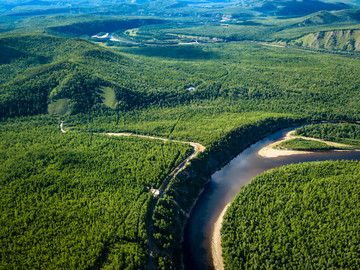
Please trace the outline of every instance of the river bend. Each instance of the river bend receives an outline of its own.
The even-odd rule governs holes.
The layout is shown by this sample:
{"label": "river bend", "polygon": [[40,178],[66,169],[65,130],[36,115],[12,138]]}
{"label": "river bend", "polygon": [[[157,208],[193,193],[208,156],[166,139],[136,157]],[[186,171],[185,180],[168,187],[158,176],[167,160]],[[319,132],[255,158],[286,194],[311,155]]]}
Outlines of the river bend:
{"label": "river bend", "polygon": [[256,153],[262,148],[282,138],[288,132],[295,128],[287,128],[270,135],[247,148],[240,154],[220,170],[213,174],[209,183],[208,183],[193,209],[185,229],[184,236],[184,241],[182,246],[183,252],[183,262],[186,270],[207,269],[214,269],[211,253],[211,241],[214,229],[214,225],[226,205],[233,201],[240,188],[246,184],[257,175],[269,169],[289,164],[302,162],[332,160],[346,159],[360,160],[360,151],[347,151],[315,152],[308,154],[298,154],[273,158],[263,158]]}

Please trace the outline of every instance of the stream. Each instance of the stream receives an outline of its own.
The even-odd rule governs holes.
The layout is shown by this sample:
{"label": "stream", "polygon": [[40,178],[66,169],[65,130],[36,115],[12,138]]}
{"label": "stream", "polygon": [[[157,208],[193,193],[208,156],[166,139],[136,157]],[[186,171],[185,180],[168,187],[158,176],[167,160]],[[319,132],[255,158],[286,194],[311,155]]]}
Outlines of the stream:
{"label": "stream", "polygon": [[211,242],[215,223],[223,210],[228,203],[232,202],[241,187],[245,185],[253,178],[257,175],[269,169],[289,164],[302,162],[332,160],[346,159],[360,160],[360,151],[343,151],[321,152],[315,152],[308,154],[298,154],[273,158],[264,158],[256,154],[260,149],[284,137],[286,133],[294,129],[294,127],[278,131],[255,143],[250,146],[216,173],[212,175],[211,179],[200,196],[192,211],[184,232],[184,241],[182,245],[184,266],[186,270],[205,269],[214,269],[211,251]]}

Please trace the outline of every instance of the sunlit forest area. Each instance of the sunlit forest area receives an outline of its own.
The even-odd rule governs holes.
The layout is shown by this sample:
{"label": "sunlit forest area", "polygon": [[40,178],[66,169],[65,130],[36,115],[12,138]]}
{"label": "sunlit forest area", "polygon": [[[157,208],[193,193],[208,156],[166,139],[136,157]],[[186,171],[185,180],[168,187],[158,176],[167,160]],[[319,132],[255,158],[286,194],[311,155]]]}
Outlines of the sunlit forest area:
{"label": "sunlit forest area", "polygon": [[[0,172],[1,176],[0,269],[182,269],[181,243],[185,224],[198,197],[212,174],[254,142],[279,129],[300,123],[326,121],[340,121],[349,123],[308,125],[296,131],[299,135],[359,146],[360,72],[359,51],[360,2],[350,1],[345,3],[315,1],[248,1],[238,2],[131,1],[17,1],[5,0],[0,3]],[[349,187],[357,187],[350,174],[357,171],[355,163],[328,163],[285,168],[300,179],[309,168],[315,168],[311,174],[316,182],[323,167],[328,177],[349,179]],[[241,251],[229,247],[238,247],[239,239],[228,236],[233,227],[226,227],[224,231],[225,265],[229,268],[253,264],[243,264]],[[267,259],[264,254],[252,253],[261,258],[261,266],[279,266],[277,259]],[[150,187],[166,191],[161,198],[152,196]],[[201,143],[202,149],[196,156],[190,156],[196,150],[189,142]],[[349,264],[312,264],[319,266],[356,266],[349,258]],[[130,133],[135,136],[108,136],[104,133]],[[305,258],[297,266],[306,267],[314,262]],[[227,217],[240,215],[235,204]],[[170,174],[180,164],[185,165],[175,177]],[[354,255],[352,247],[345,247],[350,257]],[[308,146],[318,150],[325,146],[317,144]],[[156,136],[154,138],[135,137],[136,135]]]}
{"label": "sunlit forest area", "polygon": [[360,146],[360,126],[356,124],[342,123],[322,123],[324,124],[313,125],[309,125],[296,129],[295,134],[304,136],[308,137],[312,137],[326,140],[336,142],[347,144],[354,146]]}
{"label": "sunlit forest area", "polygon": [[225,269],[268,269],[291,268],[301,269],[308,268],[337,268],[350,269],[359,267],[358,252],[359,226],[358,222],[359,212],[358,208],[359,200],[359,161],[339,161],[335,162],[307,163],[282,167],[260,175],[254,179],[239,192],[234,202],[227,211],[221,232],[225,265]]}
{"label": "sunlit forest area", "polygon": [[[1,166],[0,170],[1,188],[1,269],[8,269],[14,267],[32,269],[38,268],[47,269],[85,269],[102,265],[106,268],[125,268],[140,269],[145,268],[144,262],[148,254],[148,238],[149,212],[154,202],[150,187],[159,188],[170,170],[191,152],[191,147],[185,144],[130,137],[112,137],[101,134],[81,133],[59,133],[56,119],[49,117],[36,117],[3,122],[1,126],[1,141],[0,152]],[[107,263],[101,260],[106,257],[110,258]]]}

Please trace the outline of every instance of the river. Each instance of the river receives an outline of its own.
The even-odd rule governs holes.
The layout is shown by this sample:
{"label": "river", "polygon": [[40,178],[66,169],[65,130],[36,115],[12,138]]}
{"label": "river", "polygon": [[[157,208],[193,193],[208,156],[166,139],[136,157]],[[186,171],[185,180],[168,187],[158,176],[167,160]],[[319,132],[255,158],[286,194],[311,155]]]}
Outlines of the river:
{"label": "river", "polygon": [[309,154],[301,154],[272,158],[264,158],[256,154],[260,149],[276,141],[285,136],[285,134],[295,128],[288,128],[277,132],[265,138],[250,146],[220,170],[213,174],[193,209],[185,229],[184,236],[184,241],[182,246],[183,252],[183,262],[186,270],[192,270],[213,269],[211,250],[211,241],[215,223],[221,213],[228,203],[232,202],[241,187],[246,184],[257,175],[269,169],[289,164],[312,161],[317,161],[347,159],[360,160],[360,151],[345,151],[317,152]]}

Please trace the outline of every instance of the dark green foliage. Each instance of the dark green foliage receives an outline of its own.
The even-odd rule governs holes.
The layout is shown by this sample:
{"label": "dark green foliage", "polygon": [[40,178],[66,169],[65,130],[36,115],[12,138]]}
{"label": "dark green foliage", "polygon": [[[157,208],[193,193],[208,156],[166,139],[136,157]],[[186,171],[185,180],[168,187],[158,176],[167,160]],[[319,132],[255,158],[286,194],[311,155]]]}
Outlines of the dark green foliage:
{"label": "dark green foliage", "polygon": [[163,20],[153,19],[134,19],[132,20],[102,20],[71,24],[69,25],[53,27],[48,28],[49,33],[53,34],[53,33],[62,35],[71,36],[80,36],[87,35],[91,36],[101,32],[109,32],[109,33],[117,31],[122,30],[133,28],[149,24],[160,24],[164,22]]}
{"label": "dark green foliage", "polygon": [[67,62],[63,62],[58,64],[45,66],[37,70],[37,71],[26,77],[5,85],[3,89],[0,93],[0,115],[3,117],[10,117],[26,115],[34,115],[44,113],[47,111],[48,98],[51,90],[59,85],[59,79],[64,78],[69,70],[73,68],[74,64]]}
{"label": "dark green foliage", "polygon": [[150,47],[143,47],[130,49],[132,54],[136,54],[143,55],[149,57],[163,57],[172,59],[193,60],[209,60],[217,58],[217,54],[213,52],[205,51],[200,47],[188,45],[181,46],[172,46]]}
{"label": "dark green foliage", "polygon": [[298,135],[317,138],[329,141],[337,142],[355,146],[360,146],[360,125],[356,124],[344,123],[322,123],[324,124],[308,125],[304,126],[300,128],[296,129],[295,134]]}
{"label": "dark green foliage", "polygon": [[6,64],[10,63],[13,59],[21,58],[25,56],[26,56],[26,54],[18,50],[4,46],[0,46],[0,64]]}
{"label": "dark green foliage", "polygon": [[[359,102],[357,96],[359,80],[359,60],[328,55],[308,53],[289,49],[273,48],[245,42],[241,43],[188,46],[178,46],[159,48],[121,48],[122,54],[95,45],[80,39],[69,39],[38,35],[16,36],[0,38],[1,45],[24,53],[22,59],[10,56],[0,68],[2,72],[0,78],[1,83],[1,116],[6,117],[43,113],[47,111],[47,104],[55,101],[63,95],[72,100],[74,112],[93,112],[94,117],[104,112],[116,115],[116,110],[111,111],[103,106],[98,94],[101,87],[106,86],[114,89],[117,99],[126,103],[127,111],[136,108],[158,108],[162,110],[166,107],[185,106],[184,110],[189,104],[195,104],[201,107],[226,109],[231,112],[256,111],[278,113],[295,113],[313,119],[348,119],[355,120]],[[195,91],[187,90],[194,85]],[[163,58],[157,57],[159,52]],[[347,110],[343,110],[343,106],[347,106]]]}
{"label": "dark green foliage", "polygon": [[172,168],[186,157],[192,151],[189,145],[132,137],[112,137],[99,134],[61,133],[58,128],[58,122],[45,117],[18,119],[1,124],[0,161],[0,194],[1,206],[0,235],[1,269],[90,269],[104,267],[122,269],[146,269],[148,258],[148,217],[151,206],[152,196],[147,187],[159,187]]}
{"label": "dark green foliage", "polygon": [[360,213],[359,209],[360,179],[360,163],[353,161],[338,161],[336,162],[308,163],[287,166],[272,170],[257,177],[242,189],[226,213],[221,232],[222,236],[223,256],[226,269],[327,269],[331,268],[342,269],[356,269],[360,267],[359,254],[359,223]]}
{"label": "dark green foliage", "polygon": [[94,76],[90,74],[77,69],[72,70],[72,74],[65,79],[59,89],[54,90],[51,98],[54,100],[64,98],[68,98],[73,101],[72,106],[72,113],[89,112],[92,107],[96,104],[101,102],[101,98],[98,90],[100,86],[100,80]]}
{"label": "dark green foliage", "polygon": [[294,138],[296,139],[287,140],[275,146],[275,148],[280,149],[298,150],[303,151],[310,151],[325,150],[329,150],[340,149],[322,142],[310,140],[308,140],[300,138]]}
{"label": "dark green foliage", "polygon": [[[185,219],[185,215],[183,211],[179,207],[171,196],[165,196],[164,198],[160,199],[154,211],[153,220],[153,238],[156,245],[158,249],[166,254],[181,254],[181,246],[178,244],[181,243],[182,238],[182,234],[177,233],[179,221]],[[171,258],[173,268],[174,266],[178,269],[181,264],[180,256],[175,256]],[[156,262],[161,265],[160,261]]]}
{"label": "dark green foliage", "polygon": [[[38,262],[42,262],[45,268],[128,268],[139,269],[148,267],[147,224],[153,205],[145,187],[151,185],[160,186],[172,167],[184,157],[187,149],[184,145],[163,144],[158,142],[132,138],[111,138],[83,133],[127,131],[201,143],[207,146],[207,151],[191,161],[191,166],[171,181],[167,194],[159,203],[154,213],[155,266],[161,269],[181,268],[181,233],[188,214],[196,198],[211,174],[250,144],[274,130],[301,120],[359,120],[359,60],[291,49],[271,47],[250,42],[219,43],[234,40],[273,40],[277,38],[289,39],[309,31],[309,28],[296,26],[305,19],[243,21],[240,17],[226,26],[219,23],[222,14],[209,11],[198,13],[190,9],[181,12],[175,9],[163,14],[191,14],[202,19],[182,19],[171,23],[141,26],[158,20],[105,18],[92,19],[86,16],[59,16],[31,19],[19,23],[23,27],[27,22],[39,32],[46,30],[61,35],[81,36],[113,31],[122,38],[126,35],[123,29],[139,27],[139,35],[132,39],[141,44],[151,41],[152,46],[137,46],[108,41],[115,49],[110,49],[79,38],[62,38],[43,35],[23,35],[1,36],[0,44],[0,118],[47,113],[48,105],[61,101],[69,105],[73,114],[66,117],[64,129],[77,132],[62,134],[52,128],[46,128],[37,121],[27,125],[28,119],[8,126],[22,118],[8,119],[1,128],[11,129],[3,132],[4,145],[0,154],[1,170],[11,167],[3,175],[9,174],[11,183],[3,188],[2,241],[6,247],[2,249],[6,269],[18,264],[20,268],[39,268]],[[113,13],[125,13],[145,6],[123,4],[112,10],[107,6],[96,7],[96,12]],[[104,88],[115,94],[114,105],[110,108],[103,104],[101,92]],[[195,45],[156,46],[158,42],[165,44],[175,44],[184,40],[188,42],[200,41]],[[161,4],[157,2],[145,8],[145,13]],[[11,201],[5,193],[12,194]],[[188,91],[192,85],[196,90]]]}
{"label": "dark green foliage", "polygon": [[128,109],[135,107],[135,100],[141,104],[141,97],[119,84],[96,72],[101,67],[101,62],[105,62],[116,67],[126,60],[121,55],[99,47],[81,39],[68,39],[36,35],[26,35],[19,37],[5,37],[0,39],[0,43],[10,53],[3,56],[3,63],[0,67],[3,72],[0,77],[1,86],[0,91],[0,117],[9,117],[40,114],[48,112],[48,104],[65,98],[70,100],[72,113],[88,112],[97,106],[101,108],[102,102],[100,91],[101,87],[106,86],[110,87],[114,90],[118,100],[122,101]]}

